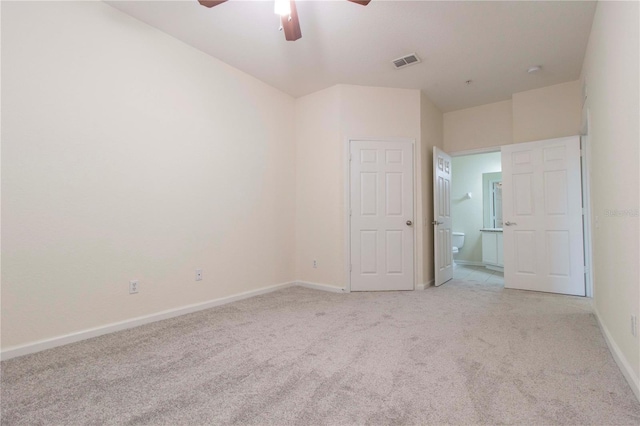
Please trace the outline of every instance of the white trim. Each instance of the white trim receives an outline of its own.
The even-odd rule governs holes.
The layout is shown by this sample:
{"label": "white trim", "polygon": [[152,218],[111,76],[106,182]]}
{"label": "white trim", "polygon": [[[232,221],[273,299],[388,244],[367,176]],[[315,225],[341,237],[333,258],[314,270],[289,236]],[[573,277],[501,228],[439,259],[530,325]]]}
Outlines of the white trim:
{"label": "white trim", "polygon": [[454,259],[455,264],[461,265],[476,266],[484,267],[485,265],[483,262],[479,261],[471,261]]}
{"label": "white trim", "polygon": [[638,400],[640,401],[640,382],[638,377],[636,377],[632,368],[624,356],[622,352],[613,339],[607,328],[601,320],[600,316],[594,304],[593,305],[594,313],[607,345],[615,361],[632,390]]}
{"label": "white trim", "polygon": [[430,279],[427,283],[417,284],[415,290],[421,290],[419,291],[426,290],[426,288],[433,286],[435,281],[434,279]]}
{"label": "white trim", "polygon": [[351,292],[351,259],[350,255],[351,250],[350,229],[351,224],[350,203],[350,190],[351,186],[350,175],[351,161],[350,142],[351,138],[345,138],[344,145],[343,159],[344,168],[343,173],[345,185],[343,189],[345,234],[344,237],[344,268],[346,288],[346,292]]}
{"label": "white trim", "polygon": [[446,153],[452,157],[472,155],[496,152],[501,152],[503,146],[500,145],[496,146],[488,147],[459,151],[450,153],[448,152]]}
{"label": "white trim", "polygon": [[346,288],[333,286],[328,284],[308,282],[306,281],[299,281],[295,282],[295,286],[296,285],[307,288],[324,291],[336,293],[344,293],[348,292]]}
{"label": "white trim", "polygon": [[179,316],[226,304],[271,292],[296,285],[296,281],[283,283],[248,291],[233,295],[211,300],[206,302],[189,305],[181,307],[105,325],[68,334],[38,341],[24,345],[7,348],[0,353],[0,359],[5,360],[41,351],[111,333],[135,327],[154,322]]}
{"label": "white trim", "polygon": [[[413,180],[413,221],[415,225],[418,221],[418,185],[417,164],[418,164],[416,140],[412,138],[383,138],[361,137],[346,137],[344,140],[344,147],[343,151],[344,159],[344,187],[343,187],[345,235],[344,234],[345,260],[345,279],[346,287],[344,292],[351,292],[351,239],[350,198],[351,184],[350,179],[351,161],[350,156],[351,152],[350,147],[350,142],[355,141],[390,142],[392,143],[403,142],[407,142],[411,143],[413,160],[412,168]],[[422,262],[418,257],[418,250],[417,237],[420,227],[414,226],[414,267],[413,274],[414,290],[418,285],[416,281],[418,274],[418,266],[422,267]],[[419,221],[425,221],[422,217]]]}
{"label": "white trim", "polygon": [[584,131],[580,138],[581,158],[581,174],[583,214],[583,242],[584,246],[585,278],[585,283],[586,297],[594,298],[593,254],[592,235],[592,209],[591,194],[590,171],[590,165],[591,161],[590,156],[591,152],[589,132],[590,120],[590,110],[586,107],[584,120],[585,124],[583,129]]}

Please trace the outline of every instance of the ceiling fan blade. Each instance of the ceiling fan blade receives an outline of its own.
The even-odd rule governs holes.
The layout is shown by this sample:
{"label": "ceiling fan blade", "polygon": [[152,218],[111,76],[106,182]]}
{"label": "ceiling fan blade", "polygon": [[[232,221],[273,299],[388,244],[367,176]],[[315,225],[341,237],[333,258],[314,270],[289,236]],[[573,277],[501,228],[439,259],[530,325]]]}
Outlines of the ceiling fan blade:
{"label": "ceiling fan blade", "polygon": [[294,0],[291,0],[290,3],[291,14],[288,16],[281,16],[281,24],[283,28],[285,35],[286,41],[294,41],[300,39],[302,35],[297,13],[296,4]]}
{"label": "ceiling fan blade", "polygon": [[198,1],[201,5],[206,7],[211,8],[218,5],[223,3],[227,1],[228,0],[198,0]]}
{"label": "ceiling fan blade", "polygon": [[367,6],[370,2],[372,0],[348,0],[348,1],[359,4],[363,6]]}

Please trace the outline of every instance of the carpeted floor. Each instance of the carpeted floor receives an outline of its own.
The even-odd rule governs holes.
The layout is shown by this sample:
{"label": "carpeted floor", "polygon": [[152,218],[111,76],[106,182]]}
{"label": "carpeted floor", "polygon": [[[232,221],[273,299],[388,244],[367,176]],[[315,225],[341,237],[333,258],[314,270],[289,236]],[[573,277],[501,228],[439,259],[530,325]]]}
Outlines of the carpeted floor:
{"label": "carpeted floor", "polygon": [[504,289],[496,284],[453,281],[441,287],[414,292],[336,294],[295,287],[201,312],[2,362],[2,425],[155,424],[349,425],[354,424],[577,424],[593,425],[640,424],[640,406],[611,357],[586,299]]}

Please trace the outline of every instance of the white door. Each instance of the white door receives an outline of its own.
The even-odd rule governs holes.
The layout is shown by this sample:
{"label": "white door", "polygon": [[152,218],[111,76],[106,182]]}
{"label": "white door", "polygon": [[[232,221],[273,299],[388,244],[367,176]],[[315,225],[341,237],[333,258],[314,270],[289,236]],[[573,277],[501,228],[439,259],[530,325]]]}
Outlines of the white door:
{"label": "white door", "polygon": [[414,290],[414,252],[413,147],[412,142],[366,141],[350,141],[350,237],[351,291]]}
{"label": "white door", "polygon": [[579,136],[502,146],[504,267],[505,287],[511,288],[585,296],[583,241],[580,154]]}
{"label": "white door", "polygon": [[438,286],[452,279],[453,275],[452,240],[451,201],[450,195],[451,191],[452,165],[451,158],[448,154],[434,146],[433,151],[434,213],[434,247],[435,285]]}

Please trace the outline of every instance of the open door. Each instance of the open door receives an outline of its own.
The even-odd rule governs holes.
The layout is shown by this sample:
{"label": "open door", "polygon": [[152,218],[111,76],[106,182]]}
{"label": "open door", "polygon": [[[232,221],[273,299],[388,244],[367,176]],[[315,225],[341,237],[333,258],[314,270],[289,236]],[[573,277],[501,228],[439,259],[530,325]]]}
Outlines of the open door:
{"label": "open door", "polygon": [[434,219],[432,223],[434,226],[434,253],[435,285],[439,286],[453,278],[452,238],[451,201],[451,187],[452,167],[451,156],[435,146],[433,149]]}
{"label": "open door", "polygon": [[585,296],[585,291],[580,160],[580,142],[578,136],[502,146],[504,242],[504,263],[505,287],[510,288]]}

